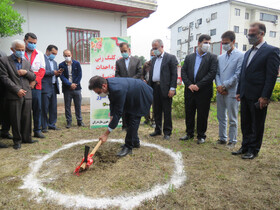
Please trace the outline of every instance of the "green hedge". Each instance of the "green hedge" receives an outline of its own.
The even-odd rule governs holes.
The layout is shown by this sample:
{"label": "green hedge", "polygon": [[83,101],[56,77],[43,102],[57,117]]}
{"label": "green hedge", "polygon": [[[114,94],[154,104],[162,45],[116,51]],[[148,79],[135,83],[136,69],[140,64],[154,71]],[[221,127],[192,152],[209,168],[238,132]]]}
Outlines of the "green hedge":
{"label": "green hedge", "polygon": [[[173,97],[172,111],[174,116],[178,118],[183,118],[185,117],[184,100],[184,90],[185,86],[183,85],[178,85],[177,89],[176,90],[176,94],[174,98]],[[276,83],[276,84],[271,97],[271,101],[280,101],[280,83]],[[213,96],[211,100],[213,102],[217,101],[216,100],[216,86],[213,82]]]}

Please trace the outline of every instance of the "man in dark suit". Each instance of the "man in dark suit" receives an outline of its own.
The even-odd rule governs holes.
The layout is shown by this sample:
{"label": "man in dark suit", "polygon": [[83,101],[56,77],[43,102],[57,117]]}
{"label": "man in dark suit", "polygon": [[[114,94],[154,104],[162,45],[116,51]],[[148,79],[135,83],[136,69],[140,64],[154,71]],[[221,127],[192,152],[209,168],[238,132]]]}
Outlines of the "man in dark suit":
{"label": "man in dark suit", "polygon": [[242,155],[242,159],[252,159],[256,157],[261,148],[265,123],[267,108],[277,77],[280,60],[279,56],[280,52],[278,48],[268,45],[263,39],[266,32],[266,28],[264,24],[256,22],[250,25],[248,36],[249,43],[253,45],[251,49],[245,53],[244,59],[241,70],[241,74],[237,91],[236,99],[241,102],[241,128],[243,136],[242,145],[238,151],[231,153],[234,155]]}
{"label": "man in dark suit", "polygon": [[46,54],[44,55],[45,61],[45,69],[46,71],[44,76],[42,80],[42,132],[44,133],[48,132],[48,129],[53,130],[60,130],[60,129],[56,127],[57,115],[57,94],[59,94],[59,85],[57,77],[61,75],[62,71],[58,69],[56,61],[54,60],[56,55],[57,55],[58,49],[55,45],[49,45],[46,50]]}
{"label": "man in dark suit", "polygon": [[[122,57],[122,58],[116,61],[116,66],[115,77],[128,77],[138,79],[142,78],[141,77],[142,71],[141,66],[141,62],[138,58],[131,56],[131,51],[128,43],[122,42],[124,43],[120,43],[120,46],[119,46]],[[122,121],[123,126],[122,127],[124,131],[127,127],[127,118],[125,112],[123,112]]]}
{"label": "man in dark suit", "polygon": [[9,115],[11,123],[14,143],[13,148],[16,149],[21,149],[21,143],[33,143],[38,141],[32,140],[31,135],[31,118],[32,98],[31,87],[33,88],[35,85],[35,81],[36,77],[32,70],[30,70],[30,63],[24,59],[25,44],[22,40],[16,40],[12,42],[11,50],[14,52],[11,56],[0,58],[0,80],[4,85],[6,89],[6,96],[7,102],[9,106]]}
{"label": "man in dark suit", "polygon": [[154,98],[154,114],[156,126],[154,132],[149,135],[153,137],[162,134],[162,113],[164,113],[164,120],[163,131],[165,140],[170,140],[170,136],[172,133],[172,117],[171,115],[172,99],[175,94],[177,85],[177,68],[178,62],[175,56],[168,53],[164,52],[164,48],[162,40],[157,39],[152,42],[152,48],[154,52],[155,56],[152,60],[152,68],[150,72],[149,84],[154,90],[153,94]]}
{"label": "man in dark suit", "polygon": [[185,114],[186,130],[187,134],[179,140],[188,140],[194,138],[195,116],[197,110],[197,143],[201,144],[205,142],[209,111],[210,107],[211,98],[213,94],[213,81],[216,75],[217,69],[217,56],[209,52],[210,46],[211,36],[203,34],[199,38],[198,43],[198,47],[196,52],[186,56],[181,72],[183,81],[185,85]]}
{"label": "man in dark suit", "polygon": [[66,128],[70,128],[72,123],[71,104],[72,99],[73,99],[75,108],[75,113],[77,121],[77,125],[80,126],[84,126],[84,124],[82,120],[81,107],[82,98],[81,91],[81,87],[80,83],[82,78],[82,71],[80,63],[77,61],[72,59],[72,54],[70,50],[66,49],[63,53],[65,60],[65,61],[59,64],[59,69],[63,69],[60,78],[62,82],[62,90],[64,94],[65,114],[67,122]]}
{"label": "man in dark suit", "polygon": [[125,140],[125,144],[122,146],[122,150],[116,155],[122,157],[132,153],[132,148],[139,148],[140,144],[138,134],[138,130],[140,122],[142,116],[146,115],[149,111],[153,98],[152,92],[154,91],[147,84],[141,80],[130,78],[108,78],[107,80],[99,76],[95,76],[90,79],[89,84],[89,89],[93,91],[102,97],[108,95],[110,102],[110,116],[111,120],[107,130],[99,139],[106,143],[109,134],[116,128],[124,110],[127,114],[127,126],[127,132]]}

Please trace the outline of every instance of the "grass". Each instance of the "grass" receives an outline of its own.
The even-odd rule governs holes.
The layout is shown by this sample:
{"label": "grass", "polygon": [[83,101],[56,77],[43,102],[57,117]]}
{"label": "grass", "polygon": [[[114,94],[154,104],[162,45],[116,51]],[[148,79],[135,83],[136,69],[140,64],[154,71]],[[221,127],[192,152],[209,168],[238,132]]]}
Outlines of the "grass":
{"label": "grass", "polygon": [[[160,137],[151,138],[148,134],[154,130],[148,126],[141,125],[139,129],[140,140],[157,144],[177,152],[181,152],[183,157],[187,179],[186,183],[180,188],[176,189],[171,184],[167,195],[158,196],[153,200],[148,200],[136,209],[280,209],[280,139],[279,118],[280,114],[279,103],[272,103],[269,107],[263,144],[259,156],[255,160],[246,161],[231,155],[231,151],[224,146],[215,144],[218,137],[218,123],[216,117],[216,104],[212,104],[209,117],[206,143],[198,146],[194,140],[180,143],[179,138],[185,134],[185,124],[183,119],[173,119],[174,131],[170,141],[165,141]],[[72,172],[82,157],[84,147],[80,145],[56,154],[53,158],[45,162],[38,176],[44,180],[44,186],[63,193],[72,194],[80,193],[94,197],[104,197],[110,195],[120,195],[126,193],[143,191],[159,183],[164,183],[168,181],[173,167],[172,161],[163,153],[149,147],[142,147],[133,151],[133,155],[116,160],[114,154],[120,149],[119,144],[108,143],[101,146],[93,164],[90,169],[80,177],[73,176]],[[12,148],[12,140],[0,140],[4,143],[9,144],[9,149],[0,149],[0,209],[63,209],[63,207],[51,202],[43,200],[39,203],[35,201],[30,193],[19,188],[22,184],[22,179],[29,171],[31,162],[59,148],[63,145],[83,139],[96,139],[105,129],[99,129],[93,130],[74,126],[69,130],[65,128],[66,122],[63,114],[59,114],[57,126],[63,129],[59,131],[51,131],[46,134],[47,138],[34,145],[23,145],[21,150],[15,152]],[[124,138],[125,133],[119,128],[111,134],[110,138]],[[85,123],[89,126],[89,113],[83,113]],[[241,134],[239,130],[238,139],[241,140]],[[241,146],[239,141],[236,150]],[[45,196],[42,189],[40,195]],[[94,143],[89,146],[93,147]]]}

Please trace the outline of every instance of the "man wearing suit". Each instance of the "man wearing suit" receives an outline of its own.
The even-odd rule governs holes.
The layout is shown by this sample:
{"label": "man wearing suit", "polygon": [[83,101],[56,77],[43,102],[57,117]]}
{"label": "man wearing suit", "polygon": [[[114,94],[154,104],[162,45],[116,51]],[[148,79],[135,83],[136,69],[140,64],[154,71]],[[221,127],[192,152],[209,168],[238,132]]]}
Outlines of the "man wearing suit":
{"label": "man wearing suit", "polygon": [[108,95],[110,102],[110,116],[111,120],[108,127],[107,131],[101,136],[98,138],[103,141],[103,143],[107,141],[108,135],[116,128],[124,110],[126,112],[128,121],[127,122],[127,132],[125,140],[125,144],[122,146],[122,150],[116,155],[122,157],[132,153],[132,148],[139,148],[140,144],[138,134],[138,130],[140,122],[142,116],[146,115],[149,111],[152,103],[153,97],[153,91],[151,87],[141,80],[130,78],[108,78],[107,80],[99,76],[95,76],[90,79],[89,84],[89,89],[92,90],[100,96],[104,97]]}
{"label": "man wearing suit", "polygon": [[77,61],[72,59],[72,55],[70,51],[71,50],[66,49],[63,53],[65,60],[65,61],[59,64],[59,69],[63,69],[60,78],[62,82],[62,90],[64,94],[65,114],[67,122],[66,128],[70,128],[72,123],[71,104],[73,98],[75,109],[75,113],[77,121],[77,125],[80,126],[84,126],[84,124],[82,120],[81,107],[82,98],[81,91],[81,87],[80,83],[82,78],[82,71],[80,63]]}
{"label": "man wearing suit", "polygon": [[178,63],[176,57],[168,53],[164,52],[162,39],[157,39],[152,42],[152,46],[155,56],[152,60],[152,67],[150,73],[149,84],[154,90],[153,94],[154,98],[154,114],[156,127],[154,132],[149,135],[153,137],[162,134],[162,113],[164,113],[164,120],[163,131],[165,140],[170,140],[170,136],[172,133],[172,119],[171,115],[172,99],[175,94],[176,89],[177,85],[177,67]]}
{"label": "man wearing suit", "polygon": [[46,68],[45,67],[46,72],[42,80],[42,131],[43,133],[48,132],[48,129],[53,130],[60,130],[60,129],[56,127],[57,115],[57,94],[59,94],[59,85],[57,77],[61,75],[62,71],[58,70],[57,64],[55,60],[54,61],[56,54],[57,56],[58,48],[54,45],[49,45],[46,50],[46,54],[44,56],[45,60]]}
{"label": "man wearing suit", "polygon": [[[115,77],[128,77],[138,79],[142,78],[141,77],[142,72],[141,67],[141,62],[138,58],[131,56],[131,51],[128,43],[122,42],[124,43],[120,43],[120,46],[119,46],[122,57],[122,58],[116,61],[116,66]],[[122,127],[124,131],[127,127],[127,118],[125,112],[123,112],[122,121],[123,126]]]}
{"label": "man wearing suit", "polygon": [[188,140],[194,138],[195,116],[197,110],[197,143],[201,144],[205,142],[207,127],[211,98],[213,94],[213,81],[216,75],[217,69],[217,56],[209,52],[210,46],[211,36],[203,34],[199,38],[198,43],[198,47],[196,52],[186,56],[181,72],[183,81],[185,85],[185,98],[186,130],[187,134],[179,140]]}
{"label": "man wearing suit", "polygon": [[22,40],[16,40],[12,42],[11,50],[14,52],[11,56],[0,58],[0,80],[4,85],[6,89],[6,97],[9,108],[9,115],[11,123],[14,143],[13,148],[16,149],[21,149],[21,143],[33,143],[38,141],[32,140],[31,135],[31,118],[32,98],[31,87],[34,87],[36,77],[32,70],[30,70],[30,63],[24,59],[25,44]]}
{"label": "man wearing suit", "polygon": [[274,88],[277,77],[280,60],[279,56],[280,52],[278,48],[268,45],[263,39],[266,32],[266,28],[264,24],[256,22],[250,25],[248,36],[249,43],[253,45],[251,49],[245,53],[244,60],[242,65],[240,78],[237,90],[236,100],[241,101],[241,127],[243,138],[241,148],[237,151],[231,153],[234,155],[242,155],[242,159],[252,159],[257,156],[261,148],[268,104]]}
{"label": "man wearing suit", "polygon": [[227,144],[227,116],[229,120],[229,141],[227,146],[230,148],[234,147],[237,141],[238,119],[238,110],[239,102],[235,98],[239,77],[243,60],[244,54],[238,50],[234,47],[235,41],[235,33],[232,31],[226,31],[222,36],[222,47],[226,52],[218,57],[218,68],[216,76],[217,96],[217,116],[219,123],[219,137],[218,144]]}

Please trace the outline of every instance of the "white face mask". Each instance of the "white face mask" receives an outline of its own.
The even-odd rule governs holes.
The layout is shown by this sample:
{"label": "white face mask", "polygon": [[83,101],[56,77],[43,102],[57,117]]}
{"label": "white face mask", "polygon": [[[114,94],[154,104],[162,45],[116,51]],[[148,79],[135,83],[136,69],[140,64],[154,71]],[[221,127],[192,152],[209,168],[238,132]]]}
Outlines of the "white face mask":
{"label": "white face mask", "polygon": [[72,60],[71,57],[64,57],[65,59],[65,61],[70,62]]}
{"label": "white face mask", "polygon": [[205,53],[209,51],[210,47],[210,44],[204,44],[206,43],[202,44],[201,50]]}
{"label": "white face mask", "polygon": [[229,44],[223,44],[223,46],[222,44],[223,50],[227,51],[231,50],[231,45]]}
{"label": "white face mask", "polygon": [[109,94],[103,92],[97,95],[101,96],[99,97],[105,97]]}

